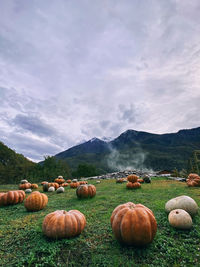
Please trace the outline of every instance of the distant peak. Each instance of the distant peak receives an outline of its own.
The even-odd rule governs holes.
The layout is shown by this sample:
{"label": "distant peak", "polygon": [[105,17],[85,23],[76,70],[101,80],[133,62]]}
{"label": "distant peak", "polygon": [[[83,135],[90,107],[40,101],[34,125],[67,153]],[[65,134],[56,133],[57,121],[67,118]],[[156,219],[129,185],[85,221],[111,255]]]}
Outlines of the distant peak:
{"label": "distant peak", "polygon": [[102,140],[96,137],[95,137],[91,139],[87,142],[92,142],[101,141],[102,143]]}
{"label": "distant peak", "polygon": [[102,140],[105,142],[109,142],[113,139],[110,137],[104,137],[106,136],[102,137]]}

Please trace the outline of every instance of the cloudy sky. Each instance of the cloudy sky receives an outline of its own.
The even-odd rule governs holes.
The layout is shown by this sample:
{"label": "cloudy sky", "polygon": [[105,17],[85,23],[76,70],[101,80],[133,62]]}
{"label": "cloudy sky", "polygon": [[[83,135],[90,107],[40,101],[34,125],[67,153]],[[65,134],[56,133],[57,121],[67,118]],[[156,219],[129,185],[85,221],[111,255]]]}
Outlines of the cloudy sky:
{"label": "cloudy sky", "polygon": [[127,129],[160,133],[176,132],[180,129],[200,127],[200,0],[192,0],[81,0],[77,1],[71,0],[0,0],[0,7],[1,12],[0,21],[0,140],[16,151],[35,161],[43,160],[44,155],[53,155],[92,137],[107,137],[114,138]]}

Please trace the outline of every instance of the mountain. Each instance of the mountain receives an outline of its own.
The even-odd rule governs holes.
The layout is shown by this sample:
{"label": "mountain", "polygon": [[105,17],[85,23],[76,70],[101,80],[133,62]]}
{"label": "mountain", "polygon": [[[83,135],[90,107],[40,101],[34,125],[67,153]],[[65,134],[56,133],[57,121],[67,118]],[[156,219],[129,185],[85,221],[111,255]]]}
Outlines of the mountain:
{"label": "mountain", "polygon": [[21,179],[26,178],[27,173],[28,175],[29,170],[33,168],[36,164],[26,158],[21,154],[16,153],[15,151],[9,148],[4,144],[0,141],[0,183],[6,183],[4,184],[13,183],[19,183]]}
{"label": "mountain", "polygon": [[175,168],[179,169],[186,169],[188,160],[194,150],[200,150],[200,127],[197,128],[180,130],[176,133],[162,134],[156,134],[140,131],[128,130],[113,140],[106,142],[97,138],[94,138],[86,142],[71,148],[54,156],[58,159],[66,160],[71,168],[75,169],[80,163],[94,164],[101,173],[111,171],[126,169],[143,168],[158,170],[163,169],[167,169],[171,170]]}

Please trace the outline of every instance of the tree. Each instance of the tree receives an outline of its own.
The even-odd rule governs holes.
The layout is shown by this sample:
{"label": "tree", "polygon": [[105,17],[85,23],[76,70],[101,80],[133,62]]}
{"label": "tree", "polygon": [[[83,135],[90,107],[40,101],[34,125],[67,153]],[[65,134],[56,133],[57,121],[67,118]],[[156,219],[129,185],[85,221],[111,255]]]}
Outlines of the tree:
{"label": "tree", "polygon": [[79,164],[77,168],[77,170],[72,173],[73,177],[86,177],[97,176],[98,174],[98,173],[95,166],[87,164]]}

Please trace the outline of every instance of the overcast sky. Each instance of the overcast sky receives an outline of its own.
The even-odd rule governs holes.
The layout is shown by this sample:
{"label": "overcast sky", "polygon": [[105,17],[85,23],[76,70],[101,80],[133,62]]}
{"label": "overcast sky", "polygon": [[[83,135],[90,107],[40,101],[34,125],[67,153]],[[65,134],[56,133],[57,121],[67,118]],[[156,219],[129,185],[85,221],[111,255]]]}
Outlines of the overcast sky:
{"label": "overcast sky", "polygon": [[96,137],[107,137],[114,138],[128,129],[158,133],[164,133],[175,132],[184,128],[200,127],[200,0],[94,0],[0,0],[0,6],[1,13],[0,18],[0,140],[17,152],[35,161],[43,160],[43,155],[53,155],[81,142]]}

